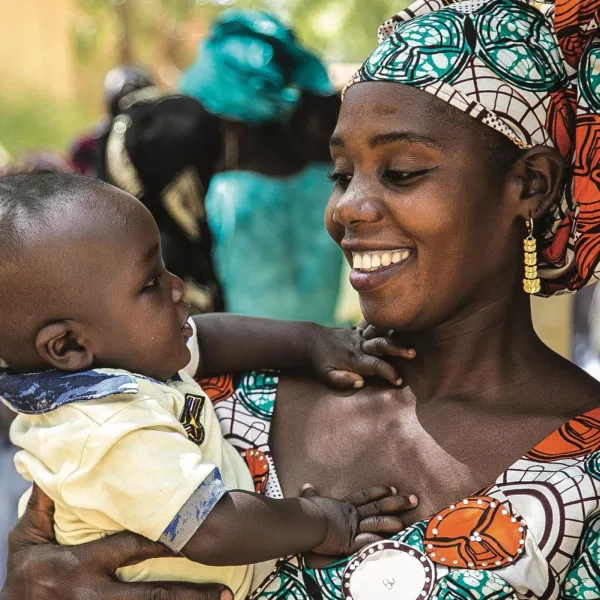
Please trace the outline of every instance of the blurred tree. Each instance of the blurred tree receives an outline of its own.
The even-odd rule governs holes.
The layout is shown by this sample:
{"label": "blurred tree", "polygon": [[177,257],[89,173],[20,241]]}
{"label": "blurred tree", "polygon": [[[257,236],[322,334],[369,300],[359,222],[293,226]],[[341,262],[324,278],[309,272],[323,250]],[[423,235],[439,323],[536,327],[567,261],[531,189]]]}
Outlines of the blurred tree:
{"label": "blurred tree", "polygon": [[359,63],[377,46],[377,28],[383,21],[411,3],[409,0],[284,0],[283,2],[288,22],[291,23],[303,41],[310,47],[318,51],[330,62],[344,62]]}
{"label": "blurred tree", "polygon": [[192,59],[195,43],[206,31],[210,22],[222,10],[233,7],[266,10],[276,14],[293,27],[303,41],[330,62],[359,62],[376,46],[376,29],[381,22],[408,4],[410,0],[78,0],[82,10],[79,47],[85,49],[81,56],[84,62],[91,46],[105,50],[112,46],[108,41],[111,32],[118,31],[118,60],[144,60],[151,49],[153,65],[165,69],[182,69]]}
{"label": "blurred tree", "polygon": [[213,19],[222,11],[229,8],[257,9],[269,11],[279,16],[295,30],[303,42],[329,62],[359,63],[375,46],[377,26],[386,18],[408,4],[410,0],[71,0],[75,10],[68,13],[72,23],[75,90],[69,92],[73,103],[56,103],[49,98],[26,95],[31,100],[24,103],[19,95],[21,105],[12,103],[6,91],[0,94],[0,140],[12,152],[18,153],[32,147],[64,147],[86,121],[92,124],[103,110],[102,81],[106,72],[119,62],[130,61],[147,65],[164,85],[175,85],[182,70],[193,60],[198,42],[205,36]]}

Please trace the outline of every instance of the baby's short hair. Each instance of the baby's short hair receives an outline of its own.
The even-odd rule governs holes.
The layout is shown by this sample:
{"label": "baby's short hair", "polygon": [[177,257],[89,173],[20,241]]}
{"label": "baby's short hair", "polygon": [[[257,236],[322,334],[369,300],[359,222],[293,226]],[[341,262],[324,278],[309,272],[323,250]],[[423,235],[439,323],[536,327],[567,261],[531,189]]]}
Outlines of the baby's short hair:
{"label": "baby's short hair", "polygon": [[[48,285],[48,270],[31,278],[37,266],[31,259],[30,247],[38,246],[37,242],[46,238],[49,231],[69,215],[87,212],[93,225],[99,214],[106,214],[118,209],[120,203],[115,194],[116,190],[113,186],[88,177],[66,173],[17,173],[0,177],[0,282],[0,356],[11,364],[17,351],[26,343],[31,347],[35,327],[48,311],[49,307],[58,308],[57,300],[62,292]],[[85,260],[82,255],[73,260]]]}
{"label": "baby's short hair", "polygon": [[0,177],[0,263],[9,257],[19,253],[28,236],[42,230],[47,223],[49,215],[55,210],[68,210],[70,206],[74,208],[87,198],[100,191],[105,192],[113,188],[107,184],[88,177],[66,173],[51,173],[22,173],[10,174]]}

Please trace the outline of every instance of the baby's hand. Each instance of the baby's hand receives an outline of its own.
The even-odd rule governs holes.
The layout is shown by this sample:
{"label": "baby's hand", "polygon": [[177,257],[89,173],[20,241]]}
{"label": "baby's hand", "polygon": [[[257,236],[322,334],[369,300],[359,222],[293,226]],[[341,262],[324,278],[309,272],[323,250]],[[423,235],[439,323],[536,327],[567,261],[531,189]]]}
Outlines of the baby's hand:
{"label": "baby's hand", "polygon": [[391,337],[390,332],[378,330],[364,322],[356,328],[328,328],[322,327],[318,329],[309,352],[309,362],[317,376],[330,386],[344,389],[364,387],[364,376],[380,376],[394,385],[400,385],[402,380],[396,369],[380,357],[393,356],[411,359],[415,357],[415,350],[401,346]]}
{"label": "baby's hand", "polygon": [[415,508],[418,503],[416,496],[400,496],[394,488],[382,486],[376,486],[353,493],[342,500],[321,497],[312,485],[306,484],[303,488],[301,496],[309,499],[317,505],[327,521],[327,534],[324,540],[313,552],[329,556],[350,555],[367,545],[385,539],[381,536],[388,536],[404,529],[406,525],[397,515]]}

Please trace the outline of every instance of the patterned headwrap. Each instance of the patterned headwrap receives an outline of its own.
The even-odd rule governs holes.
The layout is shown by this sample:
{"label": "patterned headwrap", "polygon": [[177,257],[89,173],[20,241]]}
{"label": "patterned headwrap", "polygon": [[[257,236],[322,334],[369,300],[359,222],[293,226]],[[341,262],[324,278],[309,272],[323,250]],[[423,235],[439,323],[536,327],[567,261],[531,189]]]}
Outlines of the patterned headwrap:
{"label": "patterned headwrap", "polygon": [[501,133],[523,150],[539,144],[554,146],[563,156],[567,166],[562,199],[552,208],[548,224],[538,234],[543,295],[576,290],[600,278],[600,78],[600,0],[556,0],[554,4],[520,0],[419,0],[381,25],[379,32],[380,43],[347,86],[366,81],[391,81],[419,88],[430,93]]}

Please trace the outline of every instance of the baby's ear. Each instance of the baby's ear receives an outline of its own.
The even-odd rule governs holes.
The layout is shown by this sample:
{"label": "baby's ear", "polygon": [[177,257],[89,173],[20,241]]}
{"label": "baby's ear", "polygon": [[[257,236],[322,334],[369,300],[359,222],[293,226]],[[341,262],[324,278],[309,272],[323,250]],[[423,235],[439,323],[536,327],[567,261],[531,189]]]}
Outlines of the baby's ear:
{"label": "baby's ear", "polygon": [[47,325],[40,330],[36,337],[36,348],[40,356],[49,364],[62,371],[79,371],[91,368],[94,361],[94,357],[85,340],[77,330],[78,328],[71,321],[60,321]]}

